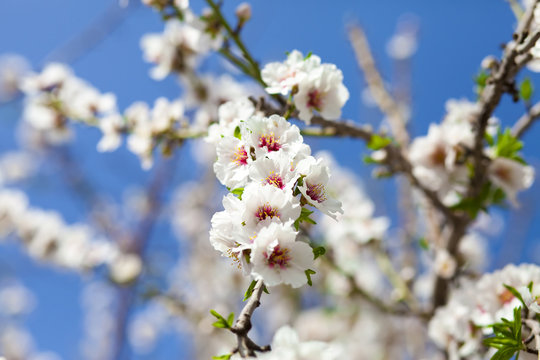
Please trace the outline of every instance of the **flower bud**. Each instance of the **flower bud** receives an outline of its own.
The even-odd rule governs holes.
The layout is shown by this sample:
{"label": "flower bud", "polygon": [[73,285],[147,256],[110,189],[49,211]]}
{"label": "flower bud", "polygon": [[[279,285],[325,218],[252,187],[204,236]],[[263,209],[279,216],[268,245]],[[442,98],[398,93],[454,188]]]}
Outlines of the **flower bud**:
{"label": "flower bud", "polygon": [[485,70],[493,70],[497,68],[498,66],[498,62],[496,58],[493,56],[491,55],[484,58],[481,63],[481,68]]}
{"label": "flower bud", "polygon": [[113,262],[110,266],[110,276],[112,280],[116,283],[121,284],[126,284],[131,282],[135,280],[140,274],[142,270],[142,262],[139,256],[132,254],[120,254]]}
{"label": "flower bud", "polygon": [[251,18],[251,5],[248,3],[244,2],[244,3],[239,4],[237,8],[236,9],[236,15],[241,23],[245,23],[247,21]]}

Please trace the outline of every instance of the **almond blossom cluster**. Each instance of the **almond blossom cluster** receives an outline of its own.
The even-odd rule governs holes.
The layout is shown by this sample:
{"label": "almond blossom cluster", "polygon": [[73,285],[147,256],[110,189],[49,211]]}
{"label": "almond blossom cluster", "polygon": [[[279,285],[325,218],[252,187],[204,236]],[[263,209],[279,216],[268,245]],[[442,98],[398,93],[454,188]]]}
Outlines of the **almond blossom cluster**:
{"label": "almond blossom cluster", "polygon": [[0,281],[0,352],[4,359],[54,360],[62,359],[57,354],[51,351],[44,351],[39,349],[38,342],[27,325],[28,318],[36,308],[38,304],[36,295],[21,283],[17,280],[8,275],[4,274]]}
{"label": "almond blossom cluster", "polygon": [[68,123],[69,118],[85,122],[92,123],[99,117],[106,118],[117,114],[116,97],[110,93],[103,94],[81,79],[75,76],[70,68],[60,63],[50,63],[38,74],[31,74],[21,80],[20,86],[26,97],[26,101],[23,116],[24,120],[34,128],[40,131],[50,143],[56,144],[68,141],[72,135]]}
{"label": "almond blossom cluster", "polygon": [[0,189],[0,238],[6,238],[11,235],[17,236],[25,246],[29,255],[37,259],[77,271],[85,271],[103,265],[108,267],[112,279],[120,283],[129,282],[138,276],[142,269],[142,262],[138,256],[122,252],[115,244],[104,239],[96,238],[90,228],[81,224],[67,225],[58,213],[38,209],[29,206],[27,197],[21,192],[16,190]]}
{"label": "almond blossom cluster", "polygon": [[187,7],[183,9],[183,22],[176,19],[167,21],[164,32],[148,34],[141,39],[141,46],[144,53],[144,59],[156,65],[150,72],[150,76],[156,80],[162,80],[171,73],[185,73],[195,69],[201,57],[212,50],[216,50],[220,47],[223,40],[219,34],[212,35],[207,28],[208,24],[194,14]]}
{"label": "almond blossom cluster", "polygon": [[266,285],[271,286],[283,283],[298,287],[306,283],[306,270],[313,266],[313,251],[307,243],[297,240],[299,222],[310,221],[308,206],[314,207],[332,217],[341,212],[341,204],[329,196],[327,188],[330,175],[328,167],[319,159],[312,157],[310,147],[304,143],[298,127],[289,123],[285,118],[275,115],[268,117],[257,115],[246,99],[224,105],[220,109],[220,122],[211,130],[211,134],[222,134],[219,138],[215,136],[207,138],[216,144],[217,154],[214,170],[219,181],[232,191],[223,200],[224,210],[213,215],[210,240],[215,249],[232,258],[246,274],[250,274],[256,279],[263,279]]}
{"label": "almond blossom cluster", "polygon": [[506,286],[510,286],[518,290],[527,303],[530,317],[535,315],[540,309],[535,299],[540,295],[540,267],[532,264],[522,264],[518,266],[511,264],[496,272],[485,274],[477,282],[469,281],[462,283],[460,287],[452,293],[449,302],[443,307],[438,309],[429,324],[429,336],[439,347],[446,350],[452,359],[482,359],[487,350],[483,347],[482,342],[483,337],[493,334],[493,329],[489,326],[504,319],[513,320],[513,310],[523,304]]}
{"label": "almond blossom cluster", "polygon": [[[413,173],[423,185],[429,189],[437,192],[445,204],[454,205],[459,202],[467,187],[470,175],[467,161],[475,140],[473,125],[479,110],[479,105],[465,100],[449,100],[446,104],[447,113],[441,124],[431,124],[427,135],[415,138],[411,145],[409,155],[410,161],[413,166]],[[514,150],[500,148],[506,146],[501,140],[484,150],[485,156],[491,160],[487,170],[489,179],[497,188],[501,188],[512,203],[516,204],[517,192],[528,188],[532,185],[534,178],[534,169],[520,160]],[[497,134],[498,119],[490,118],[487,134],[493,139]],[[502,139],[503,134],[499,134],[498,140]]]}
{"label": "almond blossom cluster", "polygon": [[46,66],[40,74],[32,74],[22,80],[21,87],[27,96],[23,117],[27,123],[44,135],[45,139],[52,144],[67,142],[71,137],[69,122],[71,120],[98,127],[103,135],[97,146],[99,152],[115,151],[121,144],[123,136],[127,135],[127,148],[141,159],[142,167],[148,170],[152,165],[153,150],[160,144],[166,154],[179,142],[180,134],[187,128],[187,121],[184,115],[184,103],[179,99],[172,101],[162,97],[156,99],[153,109],[143,102],[135,102],[126,109],[123,115],[118,111],[115,96],[110,93],[103,94],[83,80],[75,76],[70,68],[63,64],[53,63]]}
{"label": "almond blossom cluster", "polygon": [[343,84],[343,74],[334,64],[322,63],[320,57],[313,55],[305,56],[297,50],[293,50],[284,62],[273,62],[266,65],[261,72],[262,78],[267,85],[266,91],[270,94],[277,94],[286,95],[290,93],[293,97],[295,107],[299,112],[299,118],[309,124],[316,112],[326,119],[335,120],[341,116],[341,110],[349,97],[349,92]]}

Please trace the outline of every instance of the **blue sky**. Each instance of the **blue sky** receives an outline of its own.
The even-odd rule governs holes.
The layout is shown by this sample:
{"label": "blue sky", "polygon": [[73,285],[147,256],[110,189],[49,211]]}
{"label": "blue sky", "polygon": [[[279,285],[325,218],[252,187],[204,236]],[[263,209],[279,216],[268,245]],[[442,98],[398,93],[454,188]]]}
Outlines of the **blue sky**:
{"label": "blue sky", "polygon": [[[488,54],[500,55],[500,44],[510,40],[515,20],[505,0],[409,0],[350,1],[282,0],[252,0],[253,16],[243,33],[247,45],[261,63],[284,59],[285,52],[295,49],[319,55],[324,62],[335,63],[342,71],[351,96],[342,115],[361,123],[379,124],[382,115],[359,101],[364,82],[347,39],[345,25],[354,20],[364,27],[380,69],[385,78],[391,83],[394,68],[385,51],[386,43],[394,32],[398,19],[405,14],[414,14],[420,20],[419,50],[412,60],[412,84],[413,112],[411,128],[414,134],[424,134],[429,123],[439,121],[444,114],[444,102],[450,98],[474,98],[472,77],[478,72],[481,60]],[[147,76],[151,66],[143,61],[139,44],[140,37],[147,32],[161,32],[163,25],[158,14],[140,4],[128,12],[125,19],[101,41],[70,62],[76,74],[102,91],[115,92],[121,109],[138,100],[152,102],[159,96],[174,98],[182,92],[173,77],[157,83]],[[0,53],[17,53],[25,56],[34,67],[41,68],[44,60],[69,41],[77,40],[108,9],[116,5],[116,0],[75,1],[71,0],[6,0],[0,2]],[[79,300],[81,281],[77,275],[34,264],[13,247],[0,246],[0,266],[12,269],[37,295],[40,304],[27,323],[35,333],[39,348],[54,350],[66,359],[76,359],[81,332]],[[97,154],[94,148],[100,136],[98,130],[82,128],[78,129],[77,144],[70,148],[95,187],[104,191],[116,200],[128,184],[144,184],[149,176],[140,170],[138,158],[122,149],[112,154]],[[82,205],[67,194],[57,196],[63,184],[50,182],[37,187],[29,185],[32,204],[61,211],[68,221],[81,220],[84,213]],[[369,176],[372,169],[360,162],[366,148],[358,141],[308,139],[314,150],[331,148],[341,162],[364,176]],[[535,203],[539,192],[536,184],[523,201],[522,209],[508,220],[511,224],[517,220],[529,219],[519,229],[530,244],[537,240],[538,220]],[[16,102],[0,108],[0,152],[14,148],[13,128],[18,119],[22,103]],[[391,183],[366,181],[366,187],[385,197],[378,209],[388,209],[395,214]],[[511,125],[524,111],[523,104],[514,104],[506,97],[497,113],[503,124]],[[524,138],[530,141],[525,150],[525,159],[538,166],[539,142],[534,141],[539,129],[535,129]],[[180,161],[177,177],[179,181],[195,176],[189,161]],[[500,255],[498,242],[495,238],[493,248],[499,265],[512,260]],[[225,0],[226,13],[232,17],[238,1]],[[520,234],[510,226],[502,236],[509,238]],[[202,69],[210,71],[216,68],[216,61],[209,61]],[[198,11],[203,7],[202,1],[192,1],[192,7]],[[521,258],[528,261],[537,260],[531,252]],[[156,353],[151,359],[168,359],[167,355]],[[157,230],[166,237],[171,235],[167,228]],[[532,73],[526,73],[535,81],[539,77]],[[184,152],[180,157],[184,160],[188,154]]]}

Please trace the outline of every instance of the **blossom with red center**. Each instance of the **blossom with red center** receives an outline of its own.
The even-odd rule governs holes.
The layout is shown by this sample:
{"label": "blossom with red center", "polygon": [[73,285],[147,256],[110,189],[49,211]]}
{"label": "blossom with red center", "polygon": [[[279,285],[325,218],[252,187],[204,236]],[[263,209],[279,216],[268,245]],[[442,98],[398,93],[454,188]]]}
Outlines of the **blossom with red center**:
{"label": "blossom with red center", "polygon": [[266,177],[265,182],[268,184],[273,185],[281,189],[283,189],[285,185],[284,184],[282,177],[278,174],[273,172],[271,174]]}
{"label": "blossom with red center", "polygon": [[325,202],[327,198],[326,195],[325,188],[323,184],[311,184],[306,181],[307,187],[306,194],[313,200],[319,203]]}
{"label": "blossom with red center", "polygon": [[330,120],[337,120],[341,115],[341,110],[345,103],[349,97],[349,93],[347,89],[343,84],[343,74],[334,64],[323,64],[309,71],[298,83],[298,92],[293,96],[294,103],[299,112],[298,118],[309,124],[315,110],[323,117]]}
{"label": "blossom with red center", "polygon": [[262,279],[267,286],[274,286],[282,283],[289,284],[295,288],[306,284],[307,280],[305,273],[306,270],[312,268],[314,263],[313,252],[311,248],[307,243],[300,241],[296,241],[296,232],[293,228],[293,220],[286,223],[272,223],[268,226],[261,228],[254,242],[251,254],[252,274],[255,279]]}
{"label": "blossom with red center", "polygon": [[274,186],[262,185],[264,184],[258,183],[250,183],[246,186],[242,195],[242,202],[245,207],[242,212],[240,222],[244,224],[245,231],[250,234],[258,232],[260,228],[274,222],[283,223],[291,220],[294,221],[300,216],[300,206],[298,198],[292,196],[292,191],[284,191]]}
{"label": "blossom with red center", "polygon": [[282,269],[288,268],[288,264],[291,259],[289,255],[289,248],[283,248],[279,245],[277,245],[270,254],[269,256],[267,252],[262,253],[267,260],[267,263],[270,268],[275,268],[273,267],[278,266]]}
{"label": "blossom with red center", "polygon": [[312,155],[300,161],[297,167],[297,171],[302,177],[302,181],[299,181],[298,188],[303,196],[303,200],[309,204],[317,208],[321,211],[335,219],[337,213],[343,213],[341,206],[341,202],[328,196],[326,187],[328,183],[330,175],[328,166],[322,163],[323,159],[315,159]]}
{"label": "blossom with red center", "polygon": [[221,139],[217,146],[217,160],[214,164],[214,170],[219,181],[224,185],[232,189],[240,188],[245,186],[248,180],[249,174],[249,165],[252,160],[249,155],[246,144],[242,141],[232,136],[226,136]]}
{"label": "blossom with red center", "polygon": [[259,207],[255,213],[255,217],[259,219],[260,222],[269,218],[279,217],[279,213],[278,209],[274,208],[270,205],[267,203]]}
{"label": "blossom with red center", "polygon": [[278,151],[281,147],[281,146],[278,141],[277,141],[273,132],[270,132],[272,133],[261,135],[259,138],[259,147],[261,148],[266,147],[269,152],[276,151]]}
{"label": "blossom with red center", "polygon": [[535,174],[534,169],[530,166],[522,164],[517,161],[507,158],[500,157],[492,160],[488,168],[488,176],[491,182],[502,189],[511,203],[517,206],[517,192],[529,188],[534,181]]}
{"label": "blossom with red center", "polygon": [[247,165],[247,161],[248,157],[247,151],[246,151],[244,146],[239,146],[234,154],[234,156],[232,160],[234,162],[238,165]]}
{"label": "blossom with red center", "polygon": [[322,107],[322,103],[323,95],[319,90],[315,89],[311,91],[310,91],[307,96],[308,100],[307,101],[307,107],[319,111]]}
{"label": "blossom with red center", "polygon": [[273,115],[269,117],[252,116],[244,122],[240,128],[242,137],[246,144],[254,150],[254,158],[259,159],[272,153],[284,152],[291,158],[303,150],[303,143],[298,126],[293,125],[284,118],[278,115]]}
{"label": "blossom with red center", "polygon": [[290,166],[292,162],[289,155],[283,152],[274,152],[253,162],[250,168],[249,176],[251,180],[267,185],[271,185],[283,190],[292,189],[298,177],[298,175],[294,167]]}

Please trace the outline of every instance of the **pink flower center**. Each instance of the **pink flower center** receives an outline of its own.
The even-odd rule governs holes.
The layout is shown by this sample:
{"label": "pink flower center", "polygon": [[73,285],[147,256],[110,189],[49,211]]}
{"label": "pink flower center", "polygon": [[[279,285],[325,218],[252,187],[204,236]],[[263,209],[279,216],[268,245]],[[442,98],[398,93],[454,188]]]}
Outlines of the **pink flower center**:
{"label": "pink flower center", "polygon": [[511,171],[508,167],[497,167],[494,172],[494,175],[499,178],[502,182],[511,183],[512,176]]}
{"label": "pink flower center", "polygon": [[326,200],[325,187],[321,184],[311,184],[306,182],[307,186],[307,190],[306,193],[311,199],[320,203]]}
{"label": "pink flower center", "polygon": [[267,260],[267,263],[269,267],[273,269],[274,267],[279,266],[282,270],[288,266],[288,262],[292,259],[289,255],[289,249],[287,248],[281,249],[280,245],[277,245],[273,250],[269,257],[265,251],[264,255]]}
{"label": "pink flower center", "polygon": [[276,141],[274,133],[273,132],[269,134],[261,135],[259,138],[259,148],[266,147],[269,152],[274,151],[278,151],[281,147],[281,145]]}
{"label": "pink flower center", "polygon": [[275,173],[272,171],[270,174],[264,181],[267,184],[273,185],[281,189],[283,189],[285,185],[283,182],[283,180],[280,175]]}
{"label": "pink flower center", "polygon": [[323,98],[321,93],[316,89],[314,89],[308,93],[308,99],[307,106],[308,108],[312,108],[318,111],[320,111],[320,110],[322,106],[322,102]]}
{"label": "pink flower center", "polygon": [[502,293],[498,295],[498,297],[499,301],[503,304],[506,304],[512,301],[515,297],[508,289],[505,289]]}
{"label": "pink flower center", "polygon": [[234,156],[232,162],[234,162],[238,165],[247,165],[248,154],[243,146],[239,146],[234,154]]}
{"label": "pink flower center", "polygon": [[268,218],[279,217],[279,213],[277,209],[272,207],[267,203],[258,208],[255,214],[255,216],[260,220],[258,221],[262,221]]}

